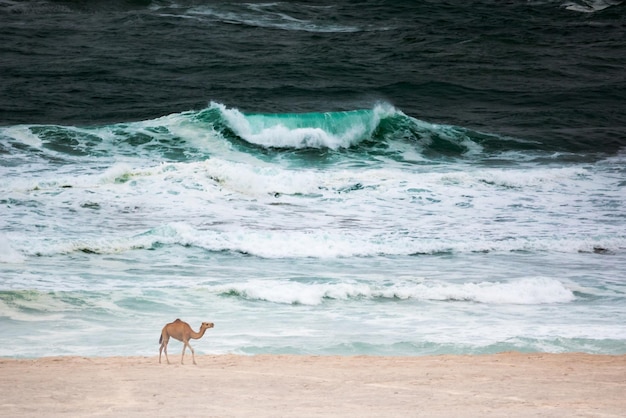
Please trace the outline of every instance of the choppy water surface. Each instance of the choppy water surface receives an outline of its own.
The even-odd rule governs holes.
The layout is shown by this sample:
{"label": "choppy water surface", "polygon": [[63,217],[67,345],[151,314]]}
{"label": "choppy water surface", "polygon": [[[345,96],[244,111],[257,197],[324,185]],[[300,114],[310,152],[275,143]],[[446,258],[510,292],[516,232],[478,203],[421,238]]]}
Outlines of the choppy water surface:
{"label": "choppy water surface", "polygon": [[0,90],[0,356],[156,354],[161,326],[180,316],[197,328],[202,320],[217,323],[195,347],[205,353],[278,353],[419,355],[437,353],[485,353],[509,350],[608,353],[626,353],[626,192],[626,126],[623,113],[625,48],[623,3],[617,1],[472,2],[261,3],[179,1],[61,2],[3,1],[0,11]]}

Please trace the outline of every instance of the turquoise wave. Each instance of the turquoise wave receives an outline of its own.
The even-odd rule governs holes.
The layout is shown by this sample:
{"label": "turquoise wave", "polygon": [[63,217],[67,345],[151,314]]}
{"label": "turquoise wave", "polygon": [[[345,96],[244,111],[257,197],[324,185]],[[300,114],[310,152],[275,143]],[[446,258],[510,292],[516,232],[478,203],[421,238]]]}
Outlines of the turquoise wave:
{"label": "turquoise wave", "polygon": [[228,137],[235,137],[260,147],[283,149],[324,148],[334,149],[349,148],[365,140],[370,139],[383,120],[398,116],[401,113],[389,105],[378,105],[371,109],[332,112],[310,113],[244,113],[236,109],[230,109],[220,104],[211,104],[208,110],[198,113],[198,119],[213,124],[217,130],[223,133]]}
{"label": "turquoise wave", "polygon": [[177,113],[150,120],[91,127],[51,125],[19,125],[0,128],[1,150],[4,154],[23,154],[30,151],[34,155],[56,161],[117,155],[174,161],[199,161],[215,156],[226,149],[273,158],[276,154],[310,158],[316,156],[370,160],[381,157],[404,162],[430,163],[451,159],[493,159],[513,151],[522,153],[521,159],[537,158],[537,153],[554,152],[546,149],[539,143],[498,136],[451,125],[429,123],[409,116],[387,103],[376,104],[373,108],[331,112],[293,113],[247,113],[212,102],[206,109]]}
{"label": "turquoise wave", "polygon": [[332,112],[292,113],[248,113],[213,102],[208,108],[197,113],[194,117],[199,123],[203,123],[235,144],[251,146],[277,152],[299,150],[345,151],[386,156],[395,159],[404,159],[409,149],[427,161],[444,157],[469,157],[513,150],[537,150],[540,144],[476,131],[451,125],[429,123],[409,116],[387,103],[380,103],[371,108]]}

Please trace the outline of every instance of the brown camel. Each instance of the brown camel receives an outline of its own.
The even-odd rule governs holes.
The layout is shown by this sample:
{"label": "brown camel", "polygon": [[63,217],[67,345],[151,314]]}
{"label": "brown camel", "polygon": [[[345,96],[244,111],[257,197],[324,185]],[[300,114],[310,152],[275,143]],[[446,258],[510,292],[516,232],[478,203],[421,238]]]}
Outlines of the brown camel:
{"label": "brown camel", "polygon": [[170,364],[167,352],[167,346],[170,337],[171,337],[184,343],[181,359],[181,364],[185,364],[183,362],[186,347],[188,347],[192,353],[193,363],[197,364],[195,360],[195,354],[193,349],[189,343],[189,338],[199,339],[203,336],[207,329],[214,327],[214,324],[209,322],[202,322],[199,332],[194,332],[189,324],[177,318],[174,322],[166,324],[162,330],[159,342],[161,345],[159,351],[159,363],[161,363],[161,354],[164,350],[168,364]]}

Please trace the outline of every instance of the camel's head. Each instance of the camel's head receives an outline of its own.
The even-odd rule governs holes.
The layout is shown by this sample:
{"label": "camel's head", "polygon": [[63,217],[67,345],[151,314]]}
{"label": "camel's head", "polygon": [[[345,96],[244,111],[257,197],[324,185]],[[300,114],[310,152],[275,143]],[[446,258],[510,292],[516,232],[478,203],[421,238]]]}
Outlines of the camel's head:
{"label": "camel's head", "polygon": [[212,328],[214,327],[214,323],[208,322],[203,322],[201,325],[201,329],[207,329]]}

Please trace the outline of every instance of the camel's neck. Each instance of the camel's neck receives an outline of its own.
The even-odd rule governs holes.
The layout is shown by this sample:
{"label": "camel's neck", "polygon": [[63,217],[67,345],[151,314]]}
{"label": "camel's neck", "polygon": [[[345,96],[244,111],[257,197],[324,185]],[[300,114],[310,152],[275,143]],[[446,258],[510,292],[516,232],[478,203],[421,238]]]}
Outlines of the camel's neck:
{"label": "camel's neck", "polygon": [[201,332],[193,332],[195,331],[191,330],[190,338],[195,339],[199,339],[203,336],[207,329],[208,328],[204,328],[199,331]]}

